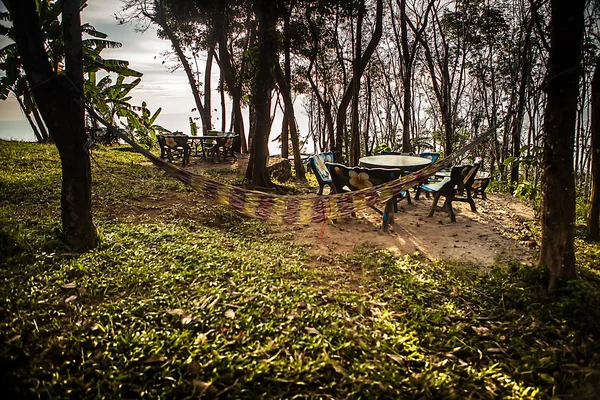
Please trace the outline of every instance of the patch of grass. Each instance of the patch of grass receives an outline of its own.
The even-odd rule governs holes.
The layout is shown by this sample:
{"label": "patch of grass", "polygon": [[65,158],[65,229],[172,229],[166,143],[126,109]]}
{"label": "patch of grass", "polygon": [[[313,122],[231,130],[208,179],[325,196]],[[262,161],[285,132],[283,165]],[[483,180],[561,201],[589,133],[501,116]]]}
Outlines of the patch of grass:
{"label": "patch of grass", "polygon": [[[482,272],[469,265],[431,262],[417,254],[404,257],[362,246],[347,256],[328,254],[314,260],[300,247],[290,245],[288,236],[273,235],[269,226],[207,203],[182,185],[156,171],[138,155],[113,148],[95,149],[94,186],[95,219],[102,238],[99,247],[82,255],[67,254],[60,244],[60,219],[56,181],[44,175],[59,174],[57,156],[50,146],[0,142],[0,166],[9,173],[0,176],[2,190],[0,199],[0,371],[7,379],[0,384],[8,397],[91,398],[185,398],[189,397],[274,398],[484,398],[594,398],[600,351],[598,341],[600,291],[595,279],[577,280],[555,298],[545,295],[545,272],[514,264]],[[42,193],[46,203],[42,208],[33,193]]]}

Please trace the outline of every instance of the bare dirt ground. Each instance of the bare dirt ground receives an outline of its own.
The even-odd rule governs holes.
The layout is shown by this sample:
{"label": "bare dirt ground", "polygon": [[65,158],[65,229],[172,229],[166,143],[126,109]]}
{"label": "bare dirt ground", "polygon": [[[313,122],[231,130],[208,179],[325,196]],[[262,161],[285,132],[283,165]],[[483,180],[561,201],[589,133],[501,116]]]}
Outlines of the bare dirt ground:
{"label": "bare dirt ground", "polygon": [[[535,218],[533,210],[512,196],[501,194],[488,194],[487,201],[480,198],[475,199],[478,212],[473,213],[467,203],[454,203],[457,222],[452,223],[445,211],[436,211],[433,217],[427,217],[432,201],[424,196],[408,205],[405,200],[399,203],[399,211],[395,215],[394,222],[389,232],[381,232],[381,215],[370,209],[360,213],[356,217],[325,224],[314,224],[299,226],[286,226],[278,228],[281,233],[294,232],[294,242],[308,247],[310,253],[316,256],[335,253],[348,253],[358,246],[368,246],[378,249],[387,249],[399,255],[412,254],[418,252],[430,259],[438,259],[482,266],[512,262],[531,263],[537,246],[525,223]],[[236,162],[226,162],[215,165],[207,161],[186,167],[196,172],[205,168],[230,168],[239,172],[245,170],[246,158],[242,157]]]}
{"label": "bare dirt ground", "polygon": [[467,203],[454,203],[457,222],[451,223],[446,212],[436,211],[433,217],[427,217],[432,200],[424,198],[414,201],[410,205],[403,201],[399,204],[399,212],[395,214],[394,222],[389,232],[381,232],[381,216],[373,210],[365,211],[354,218],[327,224],[323,229],[323,224],[317,224],[285,228],[284,231],[295,231],[295,243],[309,245],[310,252],[314,254],[341,253],[351,252],[356,246],[365,245],[379,249],[386,249],[400,255],[411,254],[418,252],[430,259],[439,259],[483,266],[489,266],[495,263],[519,262],[528,263],[532,261],[532,256],[537,244],[532,239],[524,222],[534,218],[534,211],[509,195],[489,194],[487,200],[476,199],[477,213],[472,213]]}

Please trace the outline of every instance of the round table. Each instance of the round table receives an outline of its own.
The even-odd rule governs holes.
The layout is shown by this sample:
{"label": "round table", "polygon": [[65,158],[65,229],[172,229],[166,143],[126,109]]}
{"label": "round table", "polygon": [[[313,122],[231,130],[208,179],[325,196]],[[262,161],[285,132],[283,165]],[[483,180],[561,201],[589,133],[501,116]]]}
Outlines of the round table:
{"label": "round table", "polygon": [[431,159],[416,156],[396,155],[377,155],[364,157],[359,159],[359,163],[360,167],[375,168],[396,169],[400,169],[404,172],[415,172],[431,164]]}

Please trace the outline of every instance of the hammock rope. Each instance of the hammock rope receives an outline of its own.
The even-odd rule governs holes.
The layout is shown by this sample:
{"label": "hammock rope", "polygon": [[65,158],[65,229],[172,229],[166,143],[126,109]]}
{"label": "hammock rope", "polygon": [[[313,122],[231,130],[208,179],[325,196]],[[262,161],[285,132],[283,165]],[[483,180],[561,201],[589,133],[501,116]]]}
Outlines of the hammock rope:
{"label": "hammock rope", "polygon": [[157,167],[196,191],[207,200],[229,207],[238,213],[264,221],[282,224],[298,224],[319,223],[348,217],[371,206],[382,205],[403,191],[425,180],[439,171],[449,167],[461,156],[478,145],[501,125],[502,121],[493,126],[473,141],[449,156],[416,172],[377,186],[349,192],[324,196],[314,195],[278,195],[246,189],[226,184],[182,169],[158,157],[140,146],[98,115],[93,108],[86,106],[90,115],[106,126],[110,132],[130,145]]}

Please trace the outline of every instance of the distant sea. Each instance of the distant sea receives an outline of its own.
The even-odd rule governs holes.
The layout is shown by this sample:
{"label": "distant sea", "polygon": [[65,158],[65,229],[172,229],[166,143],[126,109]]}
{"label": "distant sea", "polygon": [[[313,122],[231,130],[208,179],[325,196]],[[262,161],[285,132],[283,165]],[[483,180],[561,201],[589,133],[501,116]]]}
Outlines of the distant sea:
{"label": "distant sea", "polygon": [[27,120],[10,120],[8,121],[0,121],[0,139],[7,140],[17,141],[34,142],[36,141],[35,136]]}

